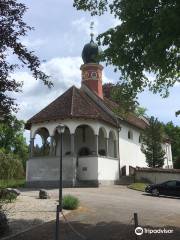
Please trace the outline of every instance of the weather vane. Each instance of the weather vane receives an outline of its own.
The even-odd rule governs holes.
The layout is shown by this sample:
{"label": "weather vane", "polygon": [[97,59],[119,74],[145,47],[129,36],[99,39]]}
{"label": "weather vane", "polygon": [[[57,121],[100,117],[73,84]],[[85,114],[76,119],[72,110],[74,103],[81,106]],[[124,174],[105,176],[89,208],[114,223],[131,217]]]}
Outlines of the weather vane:
{"label": "weather vane", "polygon": [[93,41],[94,33],[93,32],[94,28],[94,24],[93,20],[90,24],[90,28],[91,32],[90,34],[91,38],[91,41]]}

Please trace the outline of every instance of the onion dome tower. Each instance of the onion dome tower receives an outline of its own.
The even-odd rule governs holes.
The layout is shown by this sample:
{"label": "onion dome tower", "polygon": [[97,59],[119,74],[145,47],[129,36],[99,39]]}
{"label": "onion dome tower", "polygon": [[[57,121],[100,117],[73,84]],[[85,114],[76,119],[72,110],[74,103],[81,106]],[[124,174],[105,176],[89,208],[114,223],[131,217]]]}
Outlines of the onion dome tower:
{"label": "onion dome tower", "polygon": [[[85,44],[85,45],[82,52],[82,58],[84,63],[85,64],[81,65],[82,76],[82,80],[81,84],[83,85],[84,84],[87,86],[101,98],[103,98],[102,83],[102,74],[103,66],[99,64],[99,57],[101,53],[101,50],[99,46],[94,42],[93,37],[94,35],[92,31],[91,33],[91,39],[89,43]],[[92,21],[91,26],[91,30],[93,29],[93,25],[94,23]]]}

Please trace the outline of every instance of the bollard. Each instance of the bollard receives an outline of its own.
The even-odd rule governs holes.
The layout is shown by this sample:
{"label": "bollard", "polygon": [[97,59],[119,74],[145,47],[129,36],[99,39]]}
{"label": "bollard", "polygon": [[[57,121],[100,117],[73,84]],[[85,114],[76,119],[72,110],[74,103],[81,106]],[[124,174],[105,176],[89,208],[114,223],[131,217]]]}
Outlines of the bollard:
{"label": "bollard", "polygon": [[134,222],[135,228],[138,227],[138,214],[136,213],[134,213]]}

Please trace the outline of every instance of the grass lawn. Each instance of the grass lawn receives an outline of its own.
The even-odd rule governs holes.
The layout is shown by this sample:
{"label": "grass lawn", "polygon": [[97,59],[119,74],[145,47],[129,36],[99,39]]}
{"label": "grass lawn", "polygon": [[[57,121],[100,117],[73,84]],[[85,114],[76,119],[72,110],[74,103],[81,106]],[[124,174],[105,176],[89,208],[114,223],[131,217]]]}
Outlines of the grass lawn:
{"label": "grass lawn", "polygon": [[0,188],[12,188],[23,187],[25,184],[25,179],[11,179],[9,180],[0,180]]}
{"label": "grass lawn", "polygon": [[140,191],[145,191],[145,187],[149,184],[143,183],[134,183],[130,185],[129,184],[128,188]]}

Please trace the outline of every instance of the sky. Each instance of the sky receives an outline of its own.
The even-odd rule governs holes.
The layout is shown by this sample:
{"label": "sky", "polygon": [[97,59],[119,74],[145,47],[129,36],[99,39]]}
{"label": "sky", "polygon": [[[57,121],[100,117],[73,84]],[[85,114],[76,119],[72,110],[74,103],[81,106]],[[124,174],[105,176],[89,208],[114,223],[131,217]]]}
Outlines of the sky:
{"label": "sky", "polygon": [[[94,32],[96,36],[111,27],[116,26],[119,22],[111,16],[109,15],[91,18],[90,14],[86,12],[78,11],[73,7],[73,0],[22,0],[21,2],[25,3],[28,8],[24,18],[25,22],[36,29],[34,31],[30,31],[26,37],[22,39],[23,43],[30,49],[34,51],[39,58],[43,61],[41,68],[51,77],[54,87],[50,89],[43,85],[43,83],[34,79],[26,68],[20,69],[13,74],[18,81],[23,81],[24,85],[22,89],[22,93],[17,93],[12,96],[16,98],[19,105],[19,110],[16,116],[20,119],[27,120],[73,85],[80,87],[81,79],[80,65],[82,64],[81,53],[84,45],[90,41],[90,22],[94,20]],[[152,115],[165,123],[172,121],[175,125],[180,125],[180,117],[175,117],[175,113],[180,107],[180,84],[178,84],[170,90],[170,96],[164,100],[159,95],[155,95],[147,91],[139,94],[139,101],[141,106],[147,108],[147,114],[151,116]],[[104,66],[103,79],[103,83],[110,82],[117,82],[120,73],[113,73],[113,68]]]}

